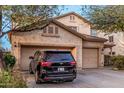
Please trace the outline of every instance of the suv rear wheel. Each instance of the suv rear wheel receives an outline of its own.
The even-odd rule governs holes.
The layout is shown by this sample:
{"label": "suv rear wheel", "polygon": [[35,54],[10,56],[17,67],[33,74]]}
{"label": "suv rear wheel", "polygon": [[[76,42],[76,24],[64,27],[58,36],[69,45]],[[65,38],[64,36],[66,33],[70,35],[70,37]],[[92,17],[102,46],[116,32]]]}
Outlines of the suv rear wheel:
{"label": "suv rear wheel", "polygon": [[30,74],[34,74],[34,72],[32,70],[31,66],[29,66],[29,72]]}

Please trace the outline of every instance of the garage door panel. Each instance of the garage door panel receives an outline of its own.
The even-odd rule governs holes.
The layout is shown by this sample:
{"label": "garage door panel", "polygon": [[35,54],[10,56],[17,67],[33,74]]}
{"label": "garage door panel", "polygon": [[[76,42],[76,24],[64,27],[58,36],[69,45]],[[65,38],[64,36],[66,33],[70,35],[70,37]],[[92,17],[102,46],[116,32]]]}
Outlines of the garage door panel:
{"label": "garage door panel", "polygon": [[43,51],[46,50],[59,50],[63,51],[62,50],[68,51],[72,50],[68,48],[62,49],[57,48],[59,49],[56,48],[55,49],[53,48],[49,48],[51,49],[47,48],[42,47],[44,48],[40,47],[22,47],[21,50],[21,59],[20,66],[22,70],[29,70],[29,65],[30,61],[29,56],[33,56],[36,51],[39,50]]}
{"label": "garage door panel", "polygon": [[83,68],[97,68],[98,56],[98,49],[83,49]]}
{"label": "garage door panel", "polygon": [[36,51],[38,51],[33,48],[32,49],[28,48],[22,48],[21,53],[21,64],[20,65],[22,70],[28,70],[29,69],[29,65],[30,61],[29,56],[33,56],[35,52]]}

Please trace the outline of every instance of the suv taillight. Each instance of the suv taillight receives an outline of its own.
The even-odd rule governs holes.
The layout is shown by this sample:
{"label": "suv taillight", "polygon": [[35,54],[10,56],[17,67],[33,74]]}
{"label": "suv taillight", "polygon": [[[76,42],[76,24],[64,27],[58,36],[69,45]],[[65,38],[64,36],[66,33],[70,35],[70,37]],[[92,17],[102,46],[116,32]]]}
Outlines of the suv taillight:
{"label": "suv taillight", "polygon": [[41,62],[41,66],[46,67],[47,67],[51,66],[51,62]]}
{"label": "suv taillight", "polygon": [[73,61],[69,63],[72,65],[76,65],[76,63],[77,62]]}

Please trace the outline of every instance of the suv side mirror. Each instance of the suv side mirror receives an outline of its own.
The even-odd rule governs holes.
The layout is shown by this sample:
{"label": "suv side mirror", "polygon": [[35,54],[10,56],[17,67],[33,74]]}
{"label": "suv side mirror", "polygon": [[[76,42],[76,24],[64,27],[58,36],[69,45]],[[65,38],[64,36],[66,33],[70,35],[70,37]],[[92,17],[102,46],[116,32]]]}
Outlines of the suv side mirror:
{"label": "suv side mirror", "polygon": [[34,59],[34,57],[33,56],[29,56],[29,59]]}

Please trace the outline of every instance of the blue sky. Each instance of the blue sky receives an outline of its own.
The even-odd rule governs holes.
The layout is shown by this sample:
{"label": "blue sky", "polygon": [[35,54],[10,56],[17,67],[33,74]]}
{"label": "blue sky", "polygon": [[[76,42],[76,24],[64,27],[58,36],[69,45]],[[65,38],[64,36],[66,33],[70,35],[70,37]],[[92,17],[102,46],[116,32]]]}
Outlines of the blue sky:
{"label": "blue sky", "polygon": [[[64,11],[63,9],[62,14],[70,12],[72,12],[72,11],[77,13],[80,14],[80,12],[81,6],[75,5],[67,5],[64,7]],[[2,41],[2,47],[6,49],[6,48],[10,49],[11,47],[11,45],[8,39],[7,35],[3,37],[0,41]],[[8,28],[7,30],[9,30]]]}
{"label": "blue sky", "polygon": [[77,5],[67,5],[64,7],[64,11],[62,13],[72,12],[72,11],[80,14],[80,12],[81,6]]}

